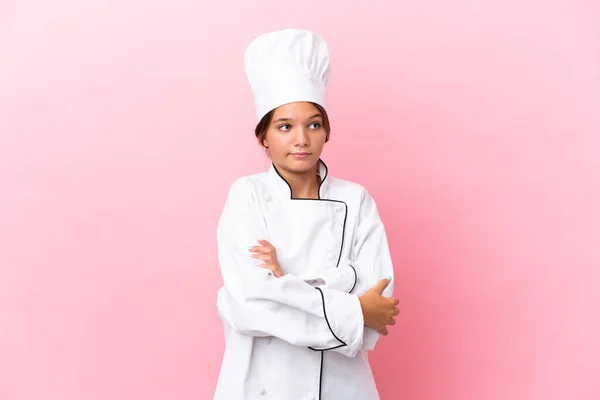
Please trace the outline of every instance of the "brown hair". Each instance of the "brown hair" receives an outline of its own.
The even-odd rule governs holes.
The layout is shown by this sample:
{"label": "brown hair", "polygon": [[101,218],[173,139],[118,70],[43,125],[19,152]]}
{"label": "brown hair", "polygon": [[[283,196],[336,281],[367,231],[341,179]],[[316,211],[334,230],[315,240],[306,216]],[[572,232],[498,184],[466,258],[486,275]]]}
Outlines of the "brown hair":
{"label": "brown hair", "polygon": [[[272,120],[275,110],[272,110],[264,116],[257,125],[255,129],[255,136],[257,137],[259,144],[264,146],[263,143]],[[330,122],[327,113],[323,107],[315,103],[311,103],[317,108],[319,112],[322,116],[323,122],[323,126],[326,132],[326,143],[329,139],[331,129]]]}

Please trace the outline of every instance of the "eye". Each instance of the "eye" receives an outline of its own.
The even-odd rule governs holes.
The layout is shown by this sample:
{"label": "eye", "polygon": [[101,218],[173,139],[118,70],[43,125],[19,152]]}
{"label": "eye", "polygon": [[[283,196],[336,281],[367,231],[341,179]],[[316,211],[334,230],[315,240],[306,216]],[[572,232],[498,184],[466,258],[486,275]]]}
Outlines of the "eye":
{"label": "eye", "polygon": [[288,130],[292,127],[288,124],[282,124],[284,125],[280,125],[278,128],[280,131],[285,132],[290,131]]}
{"label": "eye", "polygon": [[314,122],[309,125],[311,128],[312,129],[317,130],[321,128],[321,124],[317,122]]}

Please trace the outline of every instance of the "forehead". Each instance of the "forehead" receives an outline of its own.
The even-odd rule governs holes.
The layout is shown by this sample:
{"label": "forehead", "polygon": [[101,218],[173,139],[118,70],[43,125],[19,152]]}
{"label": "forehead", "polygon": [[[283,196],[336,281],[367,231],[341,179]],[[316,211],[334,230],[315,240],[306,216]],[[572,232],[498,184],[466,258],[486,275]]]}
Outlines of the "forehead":
{"label": "forehead", "polygon": [[273,119],[274,120],[282,118],[293,119],[299,119],[297,120],[307,119],[319,113],[319,110],[312,103],[306,102],[295,102],[283,105],[274,110]]}

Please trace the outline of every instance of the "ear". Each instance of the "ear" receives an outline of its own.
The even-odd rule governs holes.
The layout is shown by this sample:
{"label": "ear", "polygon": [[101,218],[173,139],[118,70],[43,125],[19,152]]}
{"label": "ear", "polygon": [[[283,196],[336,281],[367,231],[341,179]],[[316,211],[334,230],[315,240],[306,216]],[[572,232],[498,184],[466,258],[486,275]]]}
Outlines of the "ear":
{"label": "ear", "polygon": [[264,139],[263,139],[262,143],[263,147],[268,148],[269,148],[268,142],[266,138]]}

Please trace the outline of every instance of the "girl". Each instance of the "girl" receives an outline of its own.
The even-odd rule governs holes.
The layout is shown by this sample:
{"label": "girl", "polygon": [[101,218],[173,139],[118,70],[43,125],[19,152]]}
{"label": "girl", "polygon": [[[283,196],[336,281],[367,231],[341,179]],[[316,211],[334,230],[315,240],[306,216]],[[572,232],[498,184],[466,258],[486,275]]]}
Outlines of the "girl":
{"label": "girl", "polygon": [[259,36],[249,45],[245,54],[246,72],[253,92],[258,123],[255,134],[273,162],[268,172],[239,178],[231,186],[217,229],[219,263],[224,283],[218,294],[217,305],[225,329],[226,347],[214,400],[274,399],[279,400],[375,400],[379,397],[366,354],[373,349],[380,334],[387,335],[387,326],[395,323],[398,300],[391,297],[393,268],[384,227],[373,199],[361,185],[329,176],[328,168],[319,156],[330,135],[330,125],[326,110],[325,91],[330,74],[327,44],[317,35],[308,31],[288,29]]}

